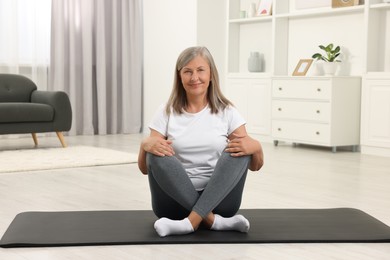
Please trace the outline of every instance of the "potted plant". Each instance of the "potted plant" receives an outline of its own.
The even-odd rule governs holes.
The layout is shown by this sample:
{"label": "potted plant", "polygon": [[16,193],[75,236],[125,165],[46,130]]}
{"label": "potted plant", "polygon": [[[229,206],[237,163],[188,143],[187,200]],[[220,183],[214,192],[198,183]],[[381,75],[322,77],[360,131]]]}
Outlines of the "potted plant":
{"label": "potted plant", "polygon": [[323,65],[325,75],[334,75],[337,68],[336,62],[341,62],[338,58],[340,54],[340,46],[336,46],[335,48],[333,43],[331,43],[326,46],[320,45],[319,44],[319,48],[325,52],[325,56],[320,53],[316,53],[312,55],[312,58],[318,60],[322,60],[326,62]]}

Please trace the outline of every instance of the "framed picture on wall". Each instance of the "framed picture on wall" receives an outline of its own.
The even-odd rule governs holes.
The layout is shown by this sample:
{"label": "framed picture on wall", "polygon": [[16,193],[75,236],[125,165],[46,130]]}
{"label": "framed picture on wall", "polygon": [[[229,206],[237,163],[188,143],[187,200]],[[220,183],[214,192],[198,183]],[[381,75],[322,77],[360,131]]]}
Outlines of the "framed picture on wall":
{"label": "framed picture on wall", "polygon": [[313,61],[313,59],[301,59],[298,63],[293,73],[293,76],[305,76]]}
{"label": "framed picture on wall", "polygon": [[267,15],[271,15],[272,13],[272,4],[273,0],[260,0],[260,2],[257,9],[256,15],[258,16]]}

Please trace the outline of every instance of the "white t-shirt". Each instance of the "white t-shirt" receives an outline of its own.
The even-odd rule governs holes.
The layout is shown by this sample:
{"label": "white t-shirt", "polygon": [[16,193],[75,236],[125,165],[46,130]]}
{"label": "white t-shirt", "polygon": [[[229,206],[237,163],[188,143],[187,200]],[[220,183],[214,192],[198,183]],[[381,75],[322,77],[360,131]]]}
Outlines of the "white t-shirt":
{"label": "white t-shirt", "polygon": [[196,190],[203,190],[214,170],[217,161],[227,144],[227,137],[235,130],[246,123],[242,116],[239,113],[236,108],[229,106],[225,109],[217,114],[212,114],[211,109],[207,106],[201,111],[197,113],[187,113],[177,114],[173,112],[168,116],[165,111],[165,106],[161,106],[150,123],[149,128],[155,130],[171,140],[176,156],[182,163]]}

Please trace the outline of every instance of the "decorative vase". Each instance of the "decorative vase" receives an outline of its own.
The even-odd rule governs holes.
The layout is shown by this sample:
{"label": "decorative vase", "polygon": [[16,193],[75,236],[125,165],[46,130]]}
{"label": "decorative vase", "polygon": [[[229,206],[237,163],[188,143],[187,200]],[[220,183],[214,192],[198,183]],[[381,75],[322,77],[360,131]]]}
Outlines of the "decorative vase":
{"label": "decorative vase", "polygon": [[262,70],[262,63],[261,59],[260,54],[259,52],[251,52],[249,57],[248,60],[248,68],[249,72],[261,72]]}
{"label": "decorative vase", "polygon": [[326,76],[334,76],[336,72],[338,64],[335,62],[327,62],[323,63],[323,69]]}
{"label": "decorative vase", "polygon": [[248,17],[251,18],[256,16],[256,12],[257,8],[256,7],[256,3],[251,3],[249,9],[248,13]]}

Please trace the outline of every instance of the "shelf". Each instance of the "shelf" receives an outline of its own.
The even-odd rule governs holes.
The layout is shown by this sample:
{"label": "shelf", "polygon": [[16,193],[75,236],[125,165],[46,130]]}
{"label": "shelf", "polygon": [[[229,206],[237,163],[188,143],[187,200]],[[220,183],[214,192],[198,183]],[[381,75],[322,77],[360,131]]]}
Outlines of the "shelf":
{"label": "shelf", "polygon": [[341,79],[362,78],[359,76],[332,76],[324,75],[322,76],[272,76],[272,79],[279,79],[298,80],[322,80],[337,79]]}
{"label": "shelf", "polygon": [[253,79],[269,78],[272,76],[268,73],[264,73],[262,72],[260,73],[228,73],[227,77],[230,79],[244,79],[244,78],[248,79],[252,78]]}
{"label": "shelf", "polygon": [[368,78],[390,78],[390,72],[369,72],[363,77]]}
{"label": "shelf", "polygon": [[376,4],[370,5],[370,8],[373,9],[390,9],[390,3],[379,3],[381,4]]}
{"label": "shelf", "polygon": [[[333,15],[364,12],[364,5],[357,6],[350,7],[334,8],[328,7],[313,9],[307,9],[303,11],[296,11],[288,13],[277,14],[272,16],[272,15],[261,16],[259,17],[246,18],[230,19],[229,22],[231,24],[243,24],[248,23],[267,22],[271,21],[273,16],[276,18],[286,18],[295,19],[312,17],[325,16],[329,16]],[[371,5],[371,8],[380,9],[390,8],[390,4],[382,3],[384,4],[379,4]]]}
{"label": "shelf", "polygon": [[357,13],[362,12],[363,14],[364,8],[363,4],[358,6],[348,7],[337,8],[333,8],[329,7],[313,9],[309,9],[302,11],[296,11],[289,13],[275,15],[276,18],[286,18],[295,19],[312,17],[325,16],[331,16],[339,14]]}
{"label": "shelf", "polygon": [[266,16],[256,17],[248,18],[230,19],[229,22],[231,24],[244,24],[251,23],[266,22],[270,22],[272,20],[272,16],[268,15]]}

